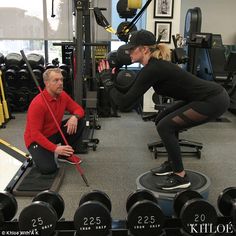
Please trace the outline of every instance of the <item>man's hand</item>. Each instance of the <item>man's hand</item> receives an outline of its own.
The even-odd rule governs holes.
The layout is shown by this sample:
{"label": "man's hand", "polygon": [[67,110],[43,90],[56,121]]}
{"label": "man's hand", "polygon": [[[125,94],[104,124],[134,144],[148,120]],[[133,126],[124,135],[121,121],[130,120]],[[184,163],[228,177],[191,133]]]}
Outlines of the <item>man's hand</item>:
{"label": "man's hand", "polygon": [[72,147],[68,145],[60,145],[62,146],[57,146],[55,150],[55,153],[59,155],[65,156],[69,156],[73,155],[74,151]]}
{"label": "man's hand", "polygon": [[112,77],[113,70],[110,69],[110,66],[108,61],[106,60],[102,60],[99,62],[98,69],[98,70],[100,74],[101,81],[104,86],[106,90],[110,90],[113,86],[113,82]]}
{"label": "man's hand", "polygon": [[69,135],[74,134],[76,133],[77,129],[78,122],[78,118],[77,117],[72,115],[68,120],[64,126],[67,127],[67,132]]}

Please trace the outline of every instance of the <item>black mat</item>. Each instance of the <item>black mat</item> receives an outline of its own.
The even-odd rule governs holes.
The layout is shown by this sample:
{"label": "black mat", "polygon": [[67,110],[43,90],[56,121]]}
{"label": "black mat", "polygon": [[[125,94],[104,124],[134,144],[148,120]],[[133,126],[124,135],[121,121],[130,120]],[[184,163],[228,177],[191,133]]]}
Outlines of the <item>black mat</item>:
{"label": "black mat", "polygon": [[59,188],[61,184],[64,174],[64,167],[62,166],[56,172],[52,174],[46,175],[41,174],[36,167],[32,166],[34,167],[28,167],[24,174],[23,174],[21,178],[16,185],[13,190],[13,194],[17,196],[33,196],[37,194],[39,192],[46,190],[58,191]]}

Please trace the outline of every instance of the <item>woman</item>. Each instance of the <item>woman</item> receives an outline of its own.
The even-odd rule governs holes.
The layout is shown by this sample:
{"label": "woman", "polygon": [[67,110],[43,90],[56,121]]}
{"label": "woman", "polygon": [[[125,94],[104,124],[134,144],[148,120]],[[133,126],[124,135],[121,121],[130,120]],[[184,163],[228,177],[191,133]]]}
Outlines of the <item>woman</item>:
{"label": "woman", "polygon": [[183,189],[190,187],[191,184],[184,170],[177,133],[184,129],[189,128],[205,123],[222,115],[229,108],[229,96],[223,87],[214,82],[203,80],[182,69],[178,66],[170,62],[170,50],[163,44],[156,44],[155,36],[151,32],[144,30],[132,32],[125,49],[129,50],[132,62],[139,62],[144,66],[138,74],[135,81],[125,95],[118,91],[113,85],[111,74],[108,63],[104,61],[100,62],[98,69],[105,88],[108,91],[111,98],[117,105],[123,109],[130,107],[152,86],[157,94],[170,97],[180,101],[173,105],[170,109],[166,110],[158,117],[157,130],[164,144],[168,154],[168,161],[164,162],[161,166],[152,170],[153,174],[158,175],[168,175],[163,184],[158,187],[164,190]]}

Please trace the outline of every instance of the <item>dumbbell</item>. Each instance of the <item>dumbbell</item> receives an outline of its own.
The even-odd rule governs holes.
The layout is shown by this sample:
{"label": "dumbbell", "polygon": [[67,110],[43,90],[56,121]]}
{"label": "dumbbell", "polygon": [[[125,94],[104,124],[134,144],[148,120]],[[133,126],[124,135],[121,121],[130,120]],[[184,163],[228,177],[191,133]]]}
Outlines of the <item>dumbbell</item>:
{"label": "dumbbell", "polygon": [[4,191],[2,192],[0,192],[0,226],[4,224],[4,222],[12,220],[12,219],[15,215],[17,211],[18,207],[18,205],[15,198],[11,193]]}
{"label": "dumbbell", "polygon": [[123,22],[122,22],[118,25],[117,30],[117,36],[120,40],[124,42],[128,42],[129,34],[134,31],[137,31],[137,27],[134,25],[131,30],[128,30],[127,27],[128,27],[130,23],[129,21],[125,21]]}
{"label": "dumbbell", "polygon": [[111,69],[112,68],[117,68],[117,69],[122,67],[124,65],[118,60],[117,55],[117,50],[112,50],[114,51],[110,51],[107,55],[107,59],[109,63]]}
{"label": "dumbbell", "polygon": [[21,54],[19,53],[10,53],[6,55],[5,60],[6,67],[9,68],[14,66],[15,67],[21,68],[21,67],[24,63],[24,61]]}
{"label": "dumbbell", "polygon": [[59,67],[61,70],[61,72],[65,80],[69,78],[68,77],[70,76],[70,70],[69,66],[65,64],[61,64]]}
{"label": "dumbbell", "polygon": [[27,69],[20,69],[18,73],[18,77],[20,82],[20,86],[23,87],[28,87],[30,82],[30,77],[29,73]]}
{"label": "dumbbell", "polygon": [[57,68],[57,66],[51,63],[49,63],[47,64],[45,69],[47,70],[48,69]]}
{"label": "dumbbell", "polygon": [[21,212],[19,216],[19,229],[24,231],[25,230],[38,231],[42,235],[48,236],[52,235],[55,230],[57,221],[60,219],[64,211],[64,201],[61,196],[57,193],[49,190],[47,190],[37,194],[33,199],[31,204],[24,208]]}
{"label": "dumbbell", "polygon": [[19,88],[15,91],[15,93],[14,102],[16,110],[22,112],[27,110],[29,105],[29,99],[30,89],[26,87],[21,87]]}
{"label": "dumbbell", "polygon": [[129,230],[133,236],[142,236],[146,235],[151,236],[159,235],[162,231],[165,221],[165,217],[159,205],[158,206],[158,201],[156,197],[150,191],[146,190],[139,189],[129,195],[127,199],[126,206],[127,214],[128,212],[127,219],[127,225]]}
{"label": "dumbbell", "polygon": [[33,53],[31,53],[27,55],[27,59],[29,63],[33,69],[37,67],[37,66],[41,64],[42,65],[44,65],[45,61],[43,56],[39,54]]}
{"label": "dumbbell", "polygon": [[110,213],[111,211],[111,202],[109,196],[103,192],[98,190],[94,190],[94,191],[84,194],[80,200],[79,205],[74,215],[74,225],[78,235],[83,236],[105,236],[109,235],[112,221]]}
{"label": "dumbbell", "polygon": [[120,92],[125,93],[126,93],[134,82],[136,77],[136,73],[134,71],[126,69],[122,70],[120,70],[115,79],[115,86]]}
{"label": "dumbbell", "polygon": [[14,87],[9,87],[11,86],[7,87],[6,88],[6,98],[8,105],[8,106],[10,113],[13,113],[11,112],[16,110],[15,107],[15,98],[16,88]]}
{"label": "dumbbell", "polygon": [[116,9],[118,13],[120,18],[132,18],[136,15],[137,11],[137,9],[132,9],[128,8],[128,1],[126,0],[120,0],[117,2]]}
{"label": "dumbbell", "polygon": [[233,221],[233,226],[235,230],[236,228],[236,187],[230,187],[225,189],[220,193],[220,194],[217,200],[218,210],[219,208],[220,213],[224,216],[228,216],[232,217]]}
{"label": "dumbbell", "polygon": [[19,68],[16,66],[11,66],[6,68],[5,76],[5,80],[8,86],[14,87],[17,88],[20,86],[18,79],[18,74]]}
{"label": "dumbbell", "polygon": [[118,62],[122,64],[123,65],[131,65],[132,63],[131,58],[129,52],[130,51],[126,49],[126,45],[121,45],[117,50],[117,58]]}
{"label": "dumbbell", "polygon": [[39,92],[37,89],[32,89],[29,94],[29,105],[33,99]]}
{"label": "dumbbell", "polygon": [[3,54],[1,52],[0,54],[0,65],[5,63],[5,58]]}
{"label": "dumbbell", "polygon": [[[43,75],[41,70],[39,69],[33,69],[33,74],[34,72],[35,77],[39,84],[42,89],[43,81]],[[32,87],[35,87],[35,84],[32,80]]]}
{"label": "dumbbell", "polygon": [[188,233],[192,235],[196,234],[198,235],[210,233],[215,226],[216,228],[217,220],[217,213],[214,207],[202,197],[202,195],[196,191],[190,190],[184,190],[186,191],[178,192],[175,196],[173,206],[175,214],[181,221],[183,230]]}

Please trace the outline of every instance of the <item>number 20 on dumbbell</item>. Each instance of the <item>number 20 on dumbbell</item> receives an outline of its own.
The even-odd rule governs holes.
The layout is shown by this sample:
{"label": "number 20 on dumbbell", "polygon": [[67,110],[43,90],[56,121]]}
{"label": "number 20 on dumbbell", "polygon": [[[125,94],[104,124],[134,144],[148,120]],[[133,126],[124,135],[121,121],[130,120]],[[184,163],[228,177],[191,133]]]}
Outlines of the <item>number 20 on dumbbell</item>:
{"label": "number 20 on dumbbell", "polygon": [[214,207],[202,197],[202,195],[196,191],[190,190],[185,190],[177,193],[174,199],[174,206],[173,204],[175,214],[181,221],[183,230],[191,235],[207,235],[212,232],[216,226],[217,222],[217,213]]}

